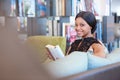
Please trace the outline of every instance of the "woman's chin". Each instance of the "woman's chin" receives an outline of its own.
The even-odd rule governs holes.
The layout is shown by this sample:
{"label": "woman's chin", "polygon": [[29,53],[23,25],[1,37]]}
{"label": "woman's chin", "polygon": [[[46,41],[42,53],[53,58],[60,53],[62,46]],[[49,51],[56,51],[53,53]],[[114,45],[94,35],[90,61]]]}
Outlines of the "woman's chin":
{"label": "woman's chin", "polygon": [[77,37],[82,37],[82,35],[77,35]]}
{"label": "woman's chin", "polygon": [[82,37],[84,35],[80,34],[77,33],[78,38],[79,37]]}

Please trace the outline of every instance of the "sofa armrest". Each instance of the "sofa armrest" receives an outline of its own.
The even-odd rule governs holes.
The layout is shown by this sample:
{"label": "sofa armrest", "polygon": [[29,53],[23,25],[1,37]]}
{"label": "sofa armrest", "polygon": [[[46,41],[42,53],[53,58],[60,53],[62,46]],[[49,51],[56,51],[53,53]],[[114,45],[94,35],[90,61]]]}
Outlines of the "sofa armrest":
{"label": "sofa armrest", "polygon": [[64,78],[59,79],[62,80],[120,80],[120,74],[119,76],[120,72],[120,62],[112,64],[111,64],[101,67],[94,69],[79,73],[80,74],[71,75],[73,76],[68,76]]}

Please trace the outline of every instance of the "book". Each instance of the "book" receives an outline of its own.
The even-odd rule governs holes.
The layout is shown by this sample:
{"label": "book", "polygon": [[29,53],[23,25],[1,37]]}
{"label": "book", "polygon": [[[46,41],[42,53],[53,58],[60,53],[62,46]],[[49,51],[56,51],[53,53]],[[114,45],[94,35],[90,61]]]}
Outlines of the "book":
{"label": "book", "polygon": [[54,45],[49,45],[49,44],[45,46],[49,54],[53,60],[59,59],[64,57],[64,54],[61,49],[59,45],[53,46]]}
{"label": "book", "polygon": [[77,33],[76,33],[74,25],[69,23],[63,23],[62,26],[62,35],[64,38],[65,36],[67,40],[67,44],[70,45],[75,41],[77,37]]}

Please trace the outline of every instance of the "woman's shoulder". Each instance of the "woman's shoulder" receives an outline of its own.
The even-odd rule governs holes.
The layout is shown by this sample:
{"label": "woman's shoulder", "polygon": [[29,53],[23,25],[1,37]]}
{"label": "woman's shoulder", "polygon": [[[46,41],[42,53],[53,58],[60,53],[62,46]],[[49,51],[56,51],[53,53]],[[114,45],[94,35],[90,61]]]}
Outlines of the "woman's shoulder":
{"label": "woman's shoulder", "polygon": [[104,47],[105,53],[109,53],[108,49],[107,48],[101,40],[98,40],[102,45]]}
{"label": "woman's shoulder", "polygon": [[96,40],[100,43],[98,44],[99,43],[95,43],[91,46],[95,49],[102,50],[106,53],[108,53],[108,49],[107,48],[103,43],[102,41],[98,40]]}

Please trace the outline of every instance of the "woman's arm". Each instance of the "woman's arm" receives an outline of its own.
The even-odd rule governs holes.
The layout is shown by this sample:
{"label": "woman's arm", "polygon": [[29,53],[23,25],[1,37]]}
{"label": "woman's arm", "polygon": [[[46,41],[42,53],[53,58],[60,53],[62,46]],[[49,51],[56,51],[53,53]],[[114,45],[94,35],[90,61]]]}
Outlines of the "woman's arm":
{"label": "woman's arm", "polygon": [[68,55],[70,53],[71,47],[71,45],[68,49],[66,54],[64,55]]}
{"label": "woman's arm", "polygon": [[105,58],[106,54],[105,53],[104,46],[98,43],[94,43],[92,46],[94,55],[97,56]]}

